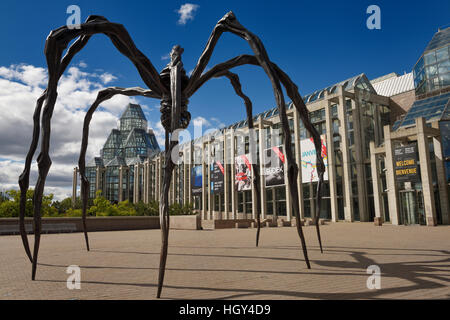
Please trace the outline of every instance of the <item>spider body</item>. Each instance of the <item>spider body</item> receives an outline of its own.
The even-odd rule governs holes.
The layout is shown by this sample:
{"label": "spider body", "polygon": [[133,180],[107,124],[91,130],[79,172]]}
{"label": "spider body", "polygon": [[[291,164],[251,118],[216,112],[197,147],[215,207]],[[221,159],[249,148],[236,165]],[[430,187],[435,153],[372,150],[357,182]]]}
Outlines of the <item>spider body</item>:
{"label": "spider body", "polygon": [[[165,147],[163,180],[160,204],[160,221],[162,238],[157,297],[161,295],[167,257],[169,229],[168,197],[172,174],[175,165],[171,158],[172,151],[178,144],[177,130],[187,128],[191,118],[188,108],[189,98],[207,81],[216,77],[224,77],[228,78],[236,94],[243,99],[247,115],[248,129],[254,128],[251,100],[243,93],[239,77],[228,70],[235,67],[248,64],[262,67],[271,82],[281,121],[287,167],[287,182],[291,196],[293,209],[297,222],[297,229],[307,267],[310,268],[305,241],[299,216],[299,197],[297,184],[298,168],[292,150],[291,136],[282,86],[284,86],[306,128],[313,138],[317,156],[317,167],[319,179],[317,190],[315,219],[320,248],[322,250],[318,219],[321,206],[321,190],[325,168],[321,153],[321,142],[320,135],[309,120],[308,111],[293,81],[276,64],[271,61],[260,39],[241,25],[231,11],[216,23],[203,52],[190,77],[186,75],[181,59],[183,49],[179,46],[174,46],[171,52],[171,61],[159,74],[150,61],[136,46],[123,25],[110,22],[102,16],[92,15],[77,29],[70,29],[66,26],[53,30],[46,40],[45,51],[48,68],[48,86],[37,101],[33,119],[34,124],[32,141],[25,162],[25,168],[19,179],[21,194],[19,222],[21,237],[25,251],[32,265],[32,279],[35,280],[41,232],[41,207],[45,181],[52,162],[49,154],[50,138],[50,123],[57,96],[58,81],[75,55],[84,47],[93,35],[102,33],[109,37],[115,47],[133,63],[148,89],[111,87],[101,90],[85,116],[80,154],[78,165],[81,179],[82,219],[86,248],[90,250],[87,230],[86,217],[89,183],[85,173],[85,159],[88,142],[89,126],[94,112],[100,104],[118,94],[129,96],[141,96],[160,100],[161,121],[165,131]],[[255,55],[241,55],[213,67],[203,74],[222,32],[231,32],[248,42]],[[34,249],[32,255],[25,229],[25,213],[26,195],[29,185],[30,166],[41,134],[42,138],[40,153],[37,158],[39,174],[33,199],[34,219]],[[256,220],[257,224],[256,245],[258,247],[260,232],[261,192],[259,173],[259,166],[252,162],[253,184],[256,196]],[[255,145],[250,143],[250,153],[255,153]],[[76,39],[68,49],[67,47],[73,39]]]}

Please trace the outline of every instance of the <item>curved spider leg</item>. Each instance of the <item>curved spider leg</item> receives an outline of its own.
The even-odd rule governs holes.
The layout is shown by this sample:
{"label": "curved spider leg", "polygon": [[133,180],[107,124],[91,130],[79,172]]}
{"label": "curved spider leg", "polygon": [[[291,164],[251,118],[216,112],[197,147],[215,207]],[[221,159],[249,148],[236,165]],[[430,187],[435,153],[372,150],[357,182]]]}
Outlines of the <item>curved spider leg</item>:
{"label": "curved spider leg", "polygon": [[[29,187],[29,178],[32,159],[34,155],[39,141],[40,127],[40,119],[42,106],[47,94],[47,90],[45,90],[42,95],[38,98],[33,117],[33,131],[32,140],[26,159],[23,171],[19,178],[20,194],[19,219],[19,228],[23,245],[30,262],[33,260],[30,249],[27,234],[25,228],[25,226],[26,193]],[[70,46],[62,61],[59,73],[59,77],[61,77],[66,67],[70,62],[74,55],[82,49],[89,40],[90,36],[81,36]]]}
{"label": "curved spider leg", "polygon": [[138,87],[130,88],[111,87],[99,91],[96,99],[87,112],[84,119],[83,128],[81,148],[78,164],[81,182],[81,187],[82,215],[82,222],[87,251],[90,251],[86,222],[86,216],[89,188],[89,181],[87,178],[85,173],[86,169],[85,162],[86,164],[86,153],[88,144],[89,130],[90,123],[93,115],[96,110],[101,103],[112,98],[113,97],[118,94],[128,96],[142,96],[154,98],[161,98],[159,95],[155,94],[150,90],[146,90]]}
{"label": "curved spider leg", "polygon": [[161,243],[160,262],[158,282],[157,298],[160,298],[162,290],[164,279],[168,250],[168,240],[170,224],[169,205],[169,195],[170,183],[175,165],[173,161],[171,161],[171,154],[178,142],[170,140],[169,130],[166,130],[165,135],[166,140],[165,147],[163,182],[163,187],[161,195],[160,210],[160,218],[162,245]]}
{"label": "curved spider leg", "polygon": [[[310,121],[308,115],[308,111],[302,98],[298,91],[298,88],[286,73],[278,67],[275,63],[271,62],[272,66],[278,75],[281,82],[285,88],[287,94],[292,101],[300,116],[306,128],[313,138],[317,156],[316,161],[319,179],[318,183],[316,201],[316,217],[320,213],[322,193],[321,192],[323,184],[323,176],[325,171],[325,167],[321,153],[321,142],[320,135]],[[193,86],[191,90],[192,94],[196,92],[203,84],[212,78],[226,70],[228,70],[238,66],[249,64],[257,66],[260,66],[259,62],[255,56],[249,55],[241,55],[222,63],[218,64],[203,74]],[[323,252],[319,225],[318,221],[315,222],[321,252]]]}
{"label": "curved spider leg", "polygon": [[[215,76],[218,77],[224,76],[228,78],[234,89],[237,95],[241,97],[244,101],[246,109],[248,126],[250,134],[250,141],[255,141],[253,134],[254,125],[252,111],[252,103],[250,99],[243,93],[240,81],[238,75],[233,73],[229,71],[225,71]],[[256,193],[256,206],[257,210],[256,215],[257,224],[256,245],[257,248],[259,244],[260,230],[261,225],[260,221],[261,209],[261,200],[260,177],[259,166],[252,160],[253,185]],[[250,152],[252,157],[256,154],[255,145],[254,143],[250,143]]]}
{"label": "curved spider leg", "polygon": [[298,91],[297,87],[287,74],[280,69],[276,64],[272,63],[272,64],[285,88],[288,95],[291,99],[301,118],[306,128],[313,138],[316,151],[316,163],[318,174],[318,180],[316,202],[315,223],[317,235],[321,253],[323,252],[319,223],[321,209],[322,189],[324,181],[325,165],[322,156],[322,144],[320,135],[316,129],[309,120],[307,107],[306,106]]}
{"label": "curved spider leg", "polygon": [[[170,123],[165,119],[168,115],[162,111],[161,118],[161,122],[165,124],[165,153],[162,191],[160,206],[161,243],[160,262],[157,294],[157,298],[160,298],[164,280],[166,263],[168,252],[168,242],[170,226],[169,199],[169,192],[173,171],[175,167],[175,163],[172,158],[172,154],[178,143],[178,137],[179,131],[183,126],[181,123],[182,101],[181,78],[183,71],[184,73],[183,65],[181,61],[181,56],[183,49],[176,45],[172,50],[171,54],[170,71],[170,86],[171,104]],[[183,124],[187,127],[188,123]]]}
{"label": "curved spider leg", "polygon": [[22,173],[19,178],[20,193],[19,218],[19,228],[23,245],[27,256],[31,263],[33,260],[32,255],[30,249],[28,238],[25,227],[26,194],[29,187],[29,182],[30,170],[32,159],[36,149],[38,143],[40,130],[40,116],[43,103],[46,97],[46,91],[37,99],[35,110],[33,117],[33,121],[34,123],[32,141],[26,158],[24,171]]}
{"label": "curved spider leg", "polygon": [[41,150],[37,160],[38,164],[39,174],[33,199],[35,239],[33,256],[32,273],[32,279],[35,279],[40,240],[41,226],[41,213],[42,199],[46,178],[51,165],[51,160],[49,155],[50,139],[50,123],[57,96],[57,88],[61,67],[61,59],[63,51],[71,40],[77,37],[83,36],[88,36],[99,33],[107,35],[115,46],[120,52],[131,60],[136,67],[142,79],[150,89],[159,95],[166,94],[168,90],[163,86],[159,75],[149,59],[138,50],[125,28],[121,25],[116,23],[111,23],[104,18],[99,16],[92,16],[88,18],[89,22],[81,24],[79,29],[70,29],[66,26],[53,30],[47,38],[45,46],[45,52],[49,74],[46,100],[42,116],[42,135]]}
{"label": "curved spider leg", "polygon": [[297,180],[298,172],[298,167],[292,152],[292,144],[290,130],[286,113],[286,106],[279,78],[271,63],[266,50],[260,39],[255,35],[243,27],[237,20],[234,14],[230,11],[218,22],[203,53],[199,60],[199,64],[195,68],[191,78],[192,80],[191,86],[194,86],[199,75],[194,73],[196,71],[201,73],[208,62],[220,34],[226,31],[235,34],[248,42],[253,51],[258,63],[263,69],[269,78],[274,92],[274,96],[278,107],[284,138],[284,146],[288,163],[288,187],[290,191],[293,203],[294,212],[297,219],[297,228],[303,250],[304,257],[308,268],[310,268],[310,264],[307,252],[306,245],[302,229],[300,224]]}

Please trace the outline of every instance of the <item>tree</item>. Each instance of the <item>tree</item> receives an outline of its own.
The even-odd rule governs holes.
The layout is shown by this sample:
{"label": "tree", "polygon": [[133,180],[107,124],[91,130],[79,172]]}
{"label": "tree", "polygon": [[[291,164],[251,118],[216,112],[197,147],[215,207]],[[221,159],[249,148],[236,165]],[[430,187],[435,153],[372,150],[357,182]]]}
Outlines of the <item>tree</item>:
{"label": "tree", "polygon": [[[5,193],[8,195],[9,199],[4,201],[0,204],[0,217],[19,217],[20,200],[20,196],[21,192],[17,190],[9,190]],[[48,195],[44,195],[42,201],[42,206],[41,210],[42,216],[57,216],[58,212],[56,208],[52,207],[53,197],[53,193]],[[25,217],[33,217],[33,199],[34,191],[33,189],[29,189],[26,194]]]}

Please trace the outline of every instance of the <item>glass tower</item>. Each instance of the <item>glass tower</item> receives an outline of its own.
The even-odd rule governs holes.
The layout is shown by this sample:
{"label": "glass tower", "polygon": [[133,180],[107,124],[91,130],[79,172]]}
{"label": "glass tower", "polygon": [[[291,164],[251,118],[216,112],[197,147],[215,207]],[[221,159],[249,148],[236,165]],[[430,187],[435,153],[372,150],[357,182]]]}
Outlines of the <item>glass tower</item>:
{"label": "glass tower", "polygon": [[134,180],[133,173],[135,164],[143,163],[146,159],[154,156],[160,152],[160,149],[155,136],[151,129],[147,129],[148,123],[140,105],[134,104],[128,104],[119,121],[118,129],[112,129],[103,147],[100,151],[100,157],[96,157],[88,163],[86,170],[90,184],[90,188],[89,197],[94,199],[96,190],[102,190],[102,194],[110,201],[115,202],[119,201],[119,168],[124,167],[128,169],[130,173],[124,175],[124,179],[123,184],[128,187],[128,192],[124,192],[123,200],[132,199],[133,195],[133,186]]}

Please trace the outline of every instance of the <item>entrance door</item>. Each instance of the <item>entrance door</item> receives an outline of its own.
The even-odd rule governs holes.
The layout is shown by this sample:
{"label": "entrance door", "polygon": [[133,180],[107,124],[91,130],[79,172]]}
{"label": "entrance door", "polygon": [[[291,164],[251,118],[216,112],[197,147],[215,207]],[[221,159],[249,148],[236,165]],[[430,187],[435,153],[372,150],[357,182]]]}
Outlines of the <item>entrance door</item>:
{"label": "entrance door", "polygon": [[400,205],[402,221],[404,225],[420,224],[419,217],[417,198],[417,194],[416,191],[400,191]]}

